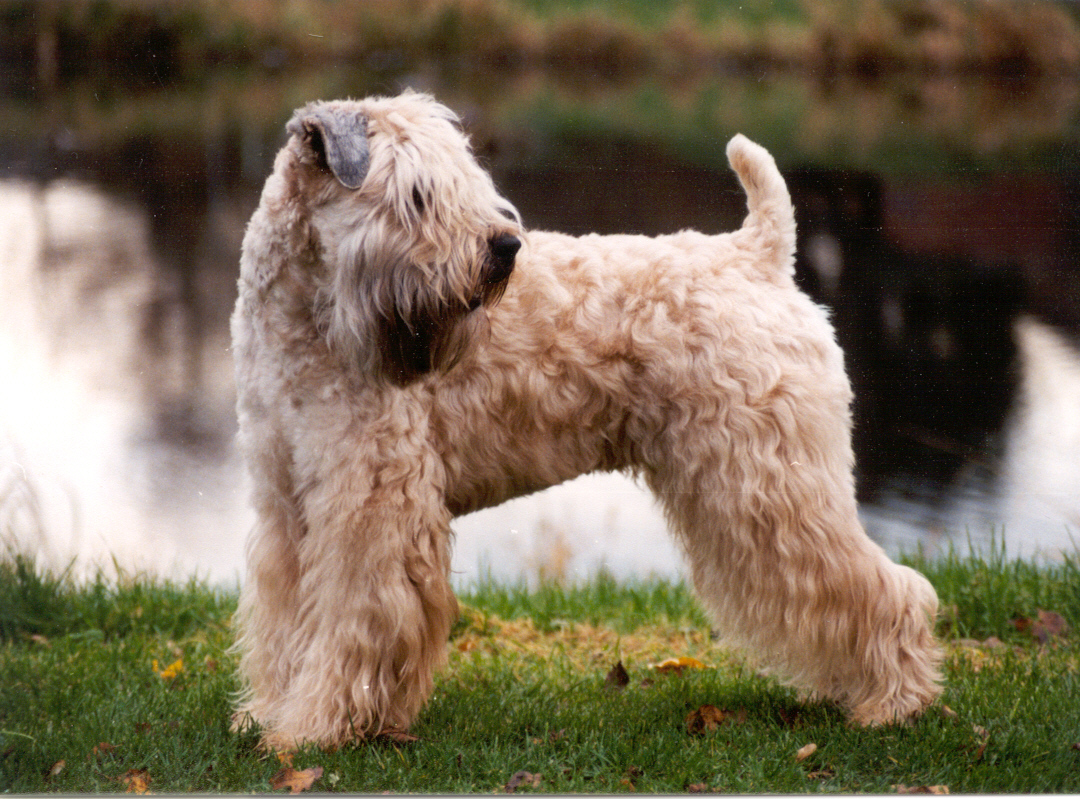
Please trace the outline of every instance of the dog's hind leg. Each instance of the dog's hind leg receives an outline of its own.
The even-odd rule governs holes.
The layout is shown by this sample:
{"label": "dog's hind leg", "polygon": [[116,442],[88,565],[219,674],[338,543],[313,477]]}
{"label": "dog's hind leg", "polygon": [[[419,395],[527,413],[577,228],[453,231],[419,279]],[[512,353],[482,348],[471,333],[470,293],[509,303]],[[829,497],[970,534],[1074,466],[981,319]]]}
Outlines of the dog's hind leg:
{"label": "dog's hind leg", "polygon": [[858,723],[887,723],[915,716],[940,692],[936,667],[938,652],[932,637],[931,618],[936,609],[936,597],[928,582],[912,570],[893,564],[865,534],[858,519],[851,475],[850,452],[841,423],[805,401],[788,405],[777,388],[773,403],[727,410],[722,426],[703,417],[666,432],[665,450],[672,457],[647,475],[684,547],[696,590],[725,639],[747,650],[799,688],[840,703]]}

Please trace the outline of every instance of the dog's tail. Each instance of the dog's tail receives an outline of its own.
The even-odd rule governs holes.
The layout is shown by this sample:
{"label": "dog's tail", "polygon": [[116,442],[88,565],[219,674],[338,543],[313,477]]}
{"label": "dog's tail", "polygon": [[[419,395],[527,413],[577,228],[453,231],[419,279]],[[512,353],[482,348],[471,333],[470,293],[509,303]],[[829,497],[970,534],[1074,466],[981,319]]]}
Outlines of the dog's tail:
{"label": "dog's tail", "polygon": [[752,142],[740,133],[729,141],[726,151],[729,162],[739,179],[747,196],[748,214],[740,231],[753,238],[752,245],[762,251],[767,262],[775,269],[791,275],[794,271],[794,263],[796,224],[789,192],[772,156],[762,147]]}

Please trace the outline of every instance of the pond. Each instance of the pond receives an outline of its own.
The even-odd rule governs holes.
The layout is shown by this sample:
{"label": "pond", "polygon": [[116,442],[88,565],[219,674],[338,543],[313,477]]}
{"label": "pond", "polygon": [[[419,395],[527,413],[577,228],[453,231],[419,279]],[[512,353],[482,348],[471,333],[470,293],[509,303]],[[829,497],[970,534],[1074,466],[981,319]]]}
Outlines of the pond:
{"label": "pond", "polygon": [[[236,453],[228,318],[234,301],[240,241],[292,109],[313,98],[392,91],[405,85],[431,91],[461,113],[497,183],[531,228],[656,234],[688,227],[717,232],[739,226],[744,201],[722,158],[725,141],[739,130],[773,150],[790,185],[799,220],[798,278],[806,290],[831,308],[856,393],[855,432],[861,512],[869,533],[891,552],[1003,543],[1011,555],[1061,557],[1080,528],[1080,239],[1076,85],[954,78],[836,82],[783,73],[709,74],[686,83],[561,81],[530,71],[487,81],[434,69],[388,79],[384,73],[342,68],[253,75],[214,70],[198,85],[125,86],[75,82],[48,93],[29,92],[14,80],[0,99],[5,120],[0,150],[0,527],[45,561],[87,571],[94,563],[230,582],[240,575],[244,537],[251,522],[245,473]],[[625,477],[601,474],[456,520],[455,579],[578,578],[604,567],[619,576],[679,575],[682,562],[650,497]]]}

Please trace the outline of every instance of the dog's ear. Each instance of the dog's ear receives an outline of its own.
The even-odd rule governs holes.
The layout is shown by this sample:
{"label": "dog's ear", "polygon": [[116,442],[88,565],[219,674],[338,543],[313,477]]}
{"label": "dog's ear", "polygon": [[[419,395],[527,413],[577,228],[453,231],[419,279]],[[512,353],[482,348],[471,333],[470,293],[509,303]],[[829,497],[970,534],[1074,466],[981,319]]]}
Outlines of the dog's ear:
{"label": "dog's ear", "polygon": [[299,137],[321,167],[329,170],[342,185],[349,189],[358,189],[362,184],[369,168],[369,151],[366,128],[366,119],[354,111],[326,104],[312,104],[299,110],[287,126],[288,132]]}

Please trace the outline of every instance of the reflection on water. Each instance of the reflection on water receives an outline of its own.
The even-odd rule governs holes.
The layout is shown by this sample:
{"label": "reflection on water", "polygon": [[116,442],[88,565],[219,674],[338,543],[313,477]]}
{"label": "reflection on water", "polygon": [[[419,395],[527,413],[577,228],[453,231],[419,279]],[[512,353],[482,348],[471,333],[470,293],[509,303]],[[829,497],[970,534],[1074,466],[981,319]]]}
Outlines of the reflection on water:
{"label": "reflection on water", "polygon": [[[234,125],[203,137],[138,137],[100,151],[92,170],[76,157],[59,158],[61,180],[32,169],[0,182],[0,525],[47,561],[61,565],[76,557],[79,571],[110,557],[120,566],[229,581],[239,576],[244,537],[251,522],[244,473],[234,448],[233,387],[227,323],[233,300],[240,236],[280,138],[280,119],[271,133],[258,126]],[[1080,528],[1080,308],[1075,279],[1078,247],[1071,175],[998,175],[934,180],[805,167],[791,157],[786,165],[800,220],[799,279],[816,298],[831,305],[856,390],[856,437],[863,516],[870,533],[892,551],[1003,537],[1012,555],[1069,551]],[[744,202],[727,171],[707,158],[695,162],[617,131],[573,136],[521,126],[508,135],[480,138],[500,184],[532,227],[658,233],[688,226],[714,231],[737,226]],[[460,582],[488,572],[498,577],[579,576],[605,566],[618,575],[677,574],[681,563],[658,509],[647,494],[620,475],[594,476],[458,520],[454,569]]]}
{"label": "reflection on water", "polygon": [[[201,358],[201,374],[191,374],[192,355],[177,317],[169,313],[169,281],[157,273],[157,260],[151,250],[145,210],[107,198],[94,187],[67,181],[41,186],[17,182],[0,183],[0,245],[4,266],[0,274],[3,324],[0,328],[0,372],[5,379],[0,408],[0,526],[12,529],[47,562],[62,565],[77,557],[80,569],[114,556],[120,566],[229,579],[236,570],[249,517],[239,483],[240,465],[231,445],[232,377],[221,320],[200,342],[212,357]],[[186,432],[178,435],[174,418],[182,416]]]}

